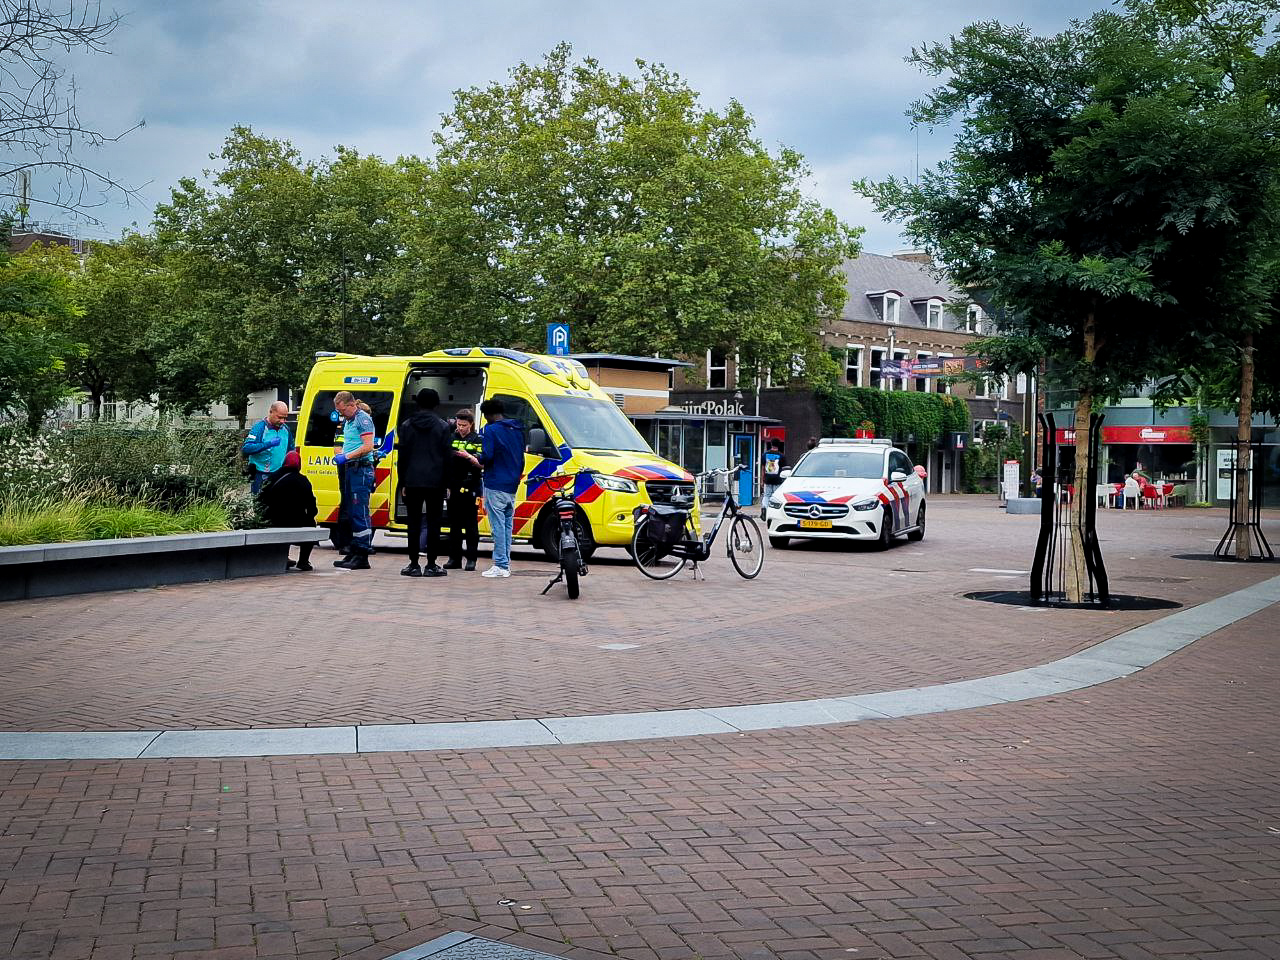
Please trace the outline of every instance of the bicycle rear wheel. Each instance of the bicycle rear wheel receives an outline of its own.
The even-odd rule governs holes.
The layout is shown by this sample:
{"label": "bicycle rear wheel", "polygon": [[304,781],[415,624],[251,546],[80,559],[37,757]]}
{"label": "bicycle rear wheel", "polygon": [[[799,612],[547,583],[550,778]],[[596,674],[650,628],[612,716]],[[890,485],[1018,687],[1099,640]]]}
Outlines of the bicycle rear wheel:
{"label": "bicycle rear wheel", "polygon": [[655,544],[645,536],[645,527],[650,521],[645,517],[636,525],[632,542],[632,556],[637,567],[643,574],[652,579],[659,580],[669,579],[683,570],[688,560],[682,556],[675,556],[662,547]]}
{"label": "bicycle rear wheel", "polygon": [[763,541],[758,526],[753,518],[740,514],[732,521],[728,534],[728,555],[738,573],[746,579],[753,579],[760,573],[764,560]]}

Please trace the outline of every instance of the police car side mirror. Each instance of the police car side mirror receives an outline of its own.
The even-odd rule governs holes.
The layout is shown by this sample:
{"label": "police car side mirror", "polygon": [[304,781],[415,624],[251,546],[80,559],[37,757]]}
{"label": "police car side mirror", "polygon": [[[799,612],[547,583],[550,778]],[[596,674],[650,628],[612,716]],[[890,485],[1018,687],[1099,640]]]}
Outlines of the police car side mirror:
{"label": "police car side mirror", "polygon": [[529,441],[527,448],[529,453],[548,459],[559,459],[559,452],[550,441],[546,431],[541,428],[532,428],[529,432]]}
{"label": "police car side mirror", "polygon": [[787,480],[792,474],[792,470],[789,468],[785,468],[780,471],[779,475],[782,480]]}
{"label": "police car side mirror", "polygon": [[908,474],[901,471],[892,471],[889,478],[891,482],[900,482],[908,479]]}

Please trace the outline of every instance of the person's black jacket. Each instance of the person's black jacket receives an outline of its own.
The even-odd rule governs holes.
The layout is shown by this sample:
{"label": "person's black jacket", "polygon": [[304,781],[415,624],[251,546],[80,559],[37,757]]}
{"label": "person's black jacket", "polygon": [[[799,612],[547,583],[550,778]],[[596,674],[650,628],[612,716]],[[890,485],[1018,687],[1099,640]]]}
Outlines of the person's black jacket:
{"label": "person's black jacket", "polygon": [[419,409],[400,423],[397,466],[399,482],[403,487],[444,488],[446,481],[446,464],[452,456],[452,430],[446,422],[433,412]]}
{"label": "person's black jacket", "polygon": [[302,527],[315,526],[317,504],[310,481],[296,468],[283,467],[271,475],[258,494],[264,520],[269,527]]}
{"label": "person's black jacket", "polygon": [[465,439],[456,430],[452,435],[451,441],[453,452],[450,458],[447,471],[447,484],[450,491],[466,491],[478,496],[482,489],[481,479],[482,469],[457,452],[464,450],[470,453],[478,460],[481,455],[482,445],[478,432],[473,428]]}

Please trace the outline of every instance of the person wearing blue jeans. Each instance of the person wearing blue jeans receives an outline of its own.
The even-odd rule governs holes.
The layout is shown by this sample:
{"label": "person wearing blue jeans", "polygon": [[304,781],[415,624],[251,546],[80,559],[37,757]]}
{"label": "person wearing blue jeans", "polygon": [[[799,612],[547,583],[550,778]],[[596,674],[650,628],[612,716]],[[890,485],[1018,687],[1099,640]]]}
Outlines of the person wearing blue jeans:
{"label": "person wearing blue jeans", "polygon": [[505,578],[510,576],[510,551],[513,528],[515,499],[523,473],[525,444],[523,427],[520,422],[506,419],[501,399],[491,398],[480,404],[480,411],[487,424],[480,435],[483,497],[493,539],[493,566],[481,575],[487,578]]}
{"label": "person wearing blue jeans", "polygon": [[369,414],[361,410],[354,396],[349,391],[339,391],[334,398],[334,406],[343,421],[343,451],[334,457],[334,464],[342,468],[344,499],[347,503],[352,538],[348,547],[349,555],[345,558],[334,562],[334,566],[354,570],[370,569],[368,557],[372,551],[372,525],[369,506],[374,484],[373,446],[375,427]]}

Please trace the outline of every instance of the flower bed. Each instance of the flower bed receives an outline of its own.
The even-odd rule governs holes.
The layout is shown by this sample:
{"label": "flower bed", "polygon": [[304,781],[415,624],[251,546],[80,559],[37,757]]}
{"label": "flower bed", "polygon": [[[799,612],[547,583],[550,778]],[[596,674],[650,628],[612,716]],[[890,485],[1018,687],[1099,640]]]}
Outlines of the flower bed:
{"label": "flower bed", "polygon": [[0,429],[0,546],[7,546],[223,531],[256,526],[256,512],[237,471],[236,436],[224,431],[180,431],[157,424],[150,427],[87,425],[31,436],[11,427]]}

